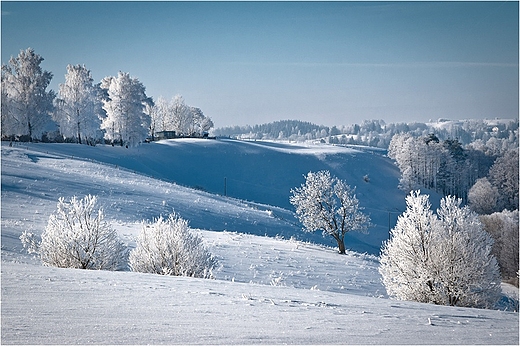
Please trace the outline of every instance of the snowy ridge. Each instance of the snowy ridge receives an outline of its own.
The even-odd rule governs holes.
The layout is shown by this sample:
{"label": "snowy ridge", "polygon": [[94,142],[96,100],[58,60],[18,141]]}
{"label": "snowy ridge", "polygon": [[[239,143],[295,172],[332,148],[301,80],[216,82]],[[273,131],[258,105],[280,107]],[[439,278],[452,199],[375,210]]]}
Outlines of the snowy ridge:
{"label": "snowy ridge", "polygon": [[[174,141],[127,150],[123,148],[33,144],[23,148],[2,146],[2,344],[9,344],[165,344],[390,344],[518,344],[518,313],[438,306],[389,300],[381,283],[376,256],[349,251],[345,256],[337,255],[335,248],[288,238],[301,232],[289,209],[266,201],[270,199],[285,203],[282,198],[253,191],[254,198],[243,198],[246,188],[227,191],[236,198],[209,193],[221,187],[220,177],[211,185],[213,175],[241,173],[227,178],[241,180],[253,171],[238,166],[260,160],[263,170],[255,175],[257,179],[269,174],[269,169],[288,174],[272,184],[288,195],[286,188],[303,179],[297,169],[328,167],[342,173],[344,178],[353,179],[363,171],[371,177],[370,184],[357,183],[360,202],[364,197],[366,209],[385,209],[392,196],[370,196],[371,188],[389,186],[395,182],[380,172],[395,172],[384,166],[386,158],[351,150],[315,156],[313,147],[301,148],[313,153],[298,155],[265,149],[271,145],[284,151],[290,149],[288,144],[245,143],[232,141]],[[107,216],[127,245],[133,247],[143,219],[149,219],[175,210],[201,234],[210,251],[218,258],[220,266],[215,273],[216,281],[125,272],[91,271],[43,267],[37,259],[23,253],[18,237],[25,230],[41,233],[60,196],[84,195],[88,193],[98,195]],[[229,171],[215,164],[200,173],[207,175],[205,191],[191,189],[174,183],[190,186],[201,182],[188,173],[197,163],[212,161],[232,166]],[[347,249],[376,241],[369,236],[364,242],[347,241]],[[387,227],[388,217],[386,212],[379,222],[382,229]],[[292,156],[302,159],[305,164],[286,161]],[[243,163],[231,165],[242,154]],[[357,165],[348,174],[344,167]],[[152,176],[157,172],[161,181],[141,174]],[[313,238],[327,244],[319,234]],[[233,158],[222,162],[228,154]],[[185,162],[185,167],[174,162]],[[350,161],[355,154],[358,160]]]}

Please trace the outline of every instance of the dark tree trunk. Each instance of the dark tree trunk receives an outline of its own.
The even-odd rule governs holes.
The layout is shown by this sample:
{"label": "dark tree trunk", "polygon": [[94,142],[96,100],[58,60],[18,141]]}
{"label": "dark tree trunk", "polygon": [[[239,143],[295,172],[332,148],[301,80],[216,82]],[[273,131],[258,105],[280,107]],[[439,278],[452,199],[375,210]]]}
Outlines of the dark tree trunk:
{"label": "dark tree trunk", "polygon": [[78,138],[78,143],[81,144],[82,144],[80,130],[79,111],[79,109],[77,109],[77,114],[78,120],[77,124]]}
{"label": "dark tree trunk", "polygon": [[32,142],[32,126],[29,120],[28,124],[29,140],[29,142]]}
{"label": "dark tree trunk", "polygon": [[344,239],[336,239],[338,244],[338,248],[339,254],[345,254],[346,250],[345,248]]}

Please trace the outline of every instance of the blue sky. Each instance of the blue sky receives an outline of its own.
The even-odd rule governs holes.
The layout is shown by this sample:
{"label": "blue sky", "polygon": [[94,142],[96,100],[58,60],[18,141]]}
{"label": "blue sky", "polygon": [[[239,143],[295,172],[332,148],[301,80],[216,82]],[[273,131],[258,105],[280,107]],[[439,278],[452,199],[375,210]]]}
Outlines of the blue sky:
{"label": "blue sky", "polygon": [[383,119],[388,122],[426,121],[439,118],[461,119],[472,118],[518,118],[519,69],[518,2],[12,2],[2,1],[1,45],[3,64],[29,46],[45,59],[41,66],[55,74],[50,88],[57,90],[59,83],[63,83],[67,64],[85,64],[91,71],[96,82],[119,71],[129,72],[146,86],[148,95],[156,99],[160,96],[168,98],[180,93],[189,105],[198,107],[219,126],[255,124],[284,119],[298,119],[326,125],[347,125],[369,119]]}

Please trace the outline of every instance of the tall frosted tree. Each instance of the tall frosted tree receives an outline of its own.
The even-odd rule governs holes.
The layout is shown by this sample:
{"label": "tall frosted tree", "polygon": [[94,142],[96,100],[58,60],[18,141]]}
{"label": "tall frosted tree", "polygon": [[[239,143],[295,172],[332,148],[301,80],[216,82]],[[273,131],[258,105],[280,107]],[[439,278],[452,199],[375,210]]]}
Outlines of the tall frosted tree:
{"label": "tall frosted tree", "polygon": [[150,102],[145,104],[145,106],[144,113],[148,115],[150,119],[149,133],[153,141],[154,139],[155,141],[155,135],[158,130],[157,130],[159,123],[159,115],[158,108],[155,104],[155,101],[153,104]]}
{"label": "tall frosted tree", "polygon": [[192,114],[189,107],[186,104],[183,97],[180,95],[176,95],[173,99],[170,108],[172,119],[172,124],[173,130],[177,132],[177,134],[190,135],[190,126],[192,122]]}
{"label": "tall frosted tree", "polygon": [[1,89],[0,87],[1,95],[1,118],[0,122],[1,126],[1,136],[4,137],[12,135],[16,132],[16,127],[13,120],[11,113],[12,106],[11,105],[11,100],[5,86],[5,81],[7,77],[3,72],[3,68],[2,67],[1,82]]}
{"label": "tall frosted tree", "polygon": [[519,209],[519,152],[518,148],[506,151],[503,156],[499,157],[492,166],[489,172],[489,177],[492,184],[499,192],[499,197],[498,202],[499,210],[506,209],[511,211]]}
{"label": "tall frosted tree", "polygon": [[205,116],[200,108],[194,107],[189,107],[192,115],[192,126],[191,133],[197,133],[202,135],[204,132],[208,132],[214,125],[211,119],[210,118]]}
{"label": "tall frosted tree", "polygon": [[52,123],[51,114],[53,110],[53,101],[55,94],[53,90],[46,91],[53,77],[51,72],[45,71],[40,66],[44,59],[40,55],[36,54],[32,48],[20,51],[18,57],[11,57],[8,64],[2,64],[2,134],[15,135],[23,135],[28,136],[29,140],[39,138]]}
{"label": "tall frosted tree", "polygon": [[171,106],[168,100],[161,96],[160,96],[154,104],[153,108],[150,113],[151,115],[151,134],[155,135],[156,132],[163,131],[173,130],[171,115],[171,111],[170,110]]}
{"label": "tall frosted tree", "polygon": [[133,78],[127,73],[119,72],[118,77],[107,77],[102,80],[100,87],[107,90],[108,98],[103,101],[103,108],[108,116],[102,121],[101,128],[105,130],[105,138],[111,141],[119,143],[121,146],[125,145],[129,145],[133,146],[142,141],[147,137],[150,126],[150,116],[145,113],[145,104],[153,104],[152,100],[146,96],[144,85],[137,78]]}
{"label": "tall frosted tree", "polygon": [[398,299],[445,305],[475,307],[493,307],[500,297],[500,274],[496,258],[491,254],[493,240],[484,229],[477,215],[467,207],[461,207],[462,200],[451,196],[443,198],[436,215],[430,210],[429,196],[421,195],[419,191],[412,191],[406,199],[407,207],[405,212],[399,217],[395,228],[391,230],[390,239],[382,246],[380,262],[380,272],[389,295]]}
{"label": "tall frosted tree", "polygon": [[67,138],[73,138],[79,143],[90,141],[95,139],[100,129],[101,121],[103,114],[100,114],[101,109],[101,100],[99,97],[99,85],[94,85],[90,70],[83,65],[68,65],[64,83],[60,85],[58,96],[55,102],[56,107],[54,118],[59,125],[61,134]]}
{"label": "tall frosted tree", "polygon": [[320,171],[315,173],[311,172],[307,174],[305,183],[295,189],[291,190],[292,195],[289,200],[296,208],[296,213],[306,232],[322,231],[324,235],[328,235],[334,238],[338,245],[338,250],[340,254],[345,254],[345,250],[344,238],[347,233],[354,230],[365,231],[370,223],[370,217],[364,214],[354,193],[353,189],[343,181],[331,175],[329,171]]}

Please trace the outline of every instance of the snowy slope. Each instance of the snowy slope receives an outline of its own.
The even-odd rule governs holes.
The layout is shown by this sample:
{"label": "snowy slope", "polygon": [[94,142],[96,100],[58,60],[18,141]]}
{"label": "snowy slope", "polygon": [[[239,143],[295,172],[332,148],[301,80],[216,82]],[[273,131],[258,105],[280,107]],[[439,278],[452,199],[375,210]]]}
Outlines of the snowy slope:
{"label": "snowy slope", "polygon": [[[304,183],[304,175],[310,171],[327,170],[356,188],[356,193],[360,203],[371,217],[373,225],[368,234],[352,233],[346,236],[346,248],[377,255],[382,241],[388,238],[388,231],[395,223],[398,215],[404,208],[404,193],[397,188],[399,176],[398,168],[378,149],[355,149],[325,145],[300,144],[265,142],[251,142],[228,140],[205,140],[186,139],[155,142],[128,149],[120,147],[102,146],[92,147],[70,144],[48,144],[28,145],[30,151],[34,151],[34,160],[45,162],[45,157],[50,155],[65,163],[72,157],[107,164],[112,168],[125,169],[169,182],[217,194],[277,207],[272,216],[281,218],[294,225],[291,230],[260,227],[247,228],[213,223],[214,219],[200,220],[189,215],[189,206],[186,214],[175,205],[175,209],[192,222],[192,226],[208,229],[222,229],[259,234],[278,235],[297,234],[302,239],[334,246],[329,238],[323,238],[321,234],[302,234],[293,230],[301,227],[293,214],[294,208],[289,204],[290,190]],[[176,202],[169,198],[167,202],[170,207]],[[80,190],[71,194],[82,194]],[[142,215],[146,218],[155,215]],[[75,163],[69,163],[73,169]],[[366,183],[365,175],[370,179]]]}
{"label": "snowy slope", "polygon": [[213,280],[194,279],[125,272],[88,271],[51,268],[4,262],[2,266],[2,344],[285,344],[518,344],[518,314],[498,311],[446,307],[314,290]]}
{"label": "snowy slope", "polygon": [[[187,188],[164,181],[158,180],[121,169],[121,162],[137,172],[138,158],[147,156],[156,165],[168,160],[159,156],[152,157],[154,147],[142,146],[126,153],[123,148],[33,144],[23,148],[2,146],[1,238],[2,242],[2,344],[88,344],[188,344],[277,344],[281,343],[314,344],[334,343],[397,344],[518,344],[518,313],[445,307],[389,300],[380,281],[377,257],[352,252],[340,257],[332,247],[262,236],[280,234],[287,237],[300,231],[290,212],[280,207],[242,201]],[[18,237],[26,229],[41,233],[60,196],[84,195],[88,193],[97,194],[107,215],[129,247],[134,246],[141,220],[168,213],[174,209],[198,229],[211,252],[219,258],[220,268],[215,272],[216,280],[203,280],[123,272],[86,271],[43,267],[37,260],[23,253]],[[225,149],[232,153],[250,149],[278,159],[293,155],[310,161],[317,160],[331,167],[335,165],[333,158],[340,160],[365,155],[339,148],[294,147],[289,145],[225,142],[185,143],[165,143],[165,154],[173,155],[171,147],[180,144],[202,156],[201,149],[216,146],[218,150],[208,150],[207,157]],[[188,170],[176,174],[189,179]],[[130,156],[115,155],[116,150]],[[206,170],[207,176],[216,170]]]}

